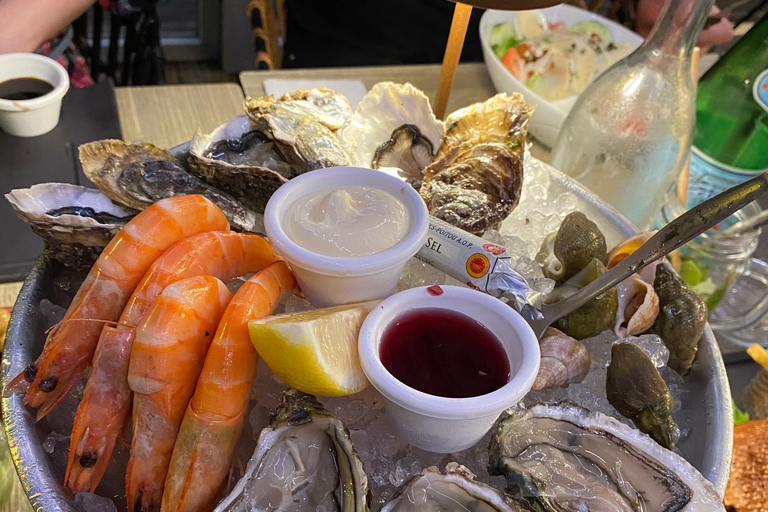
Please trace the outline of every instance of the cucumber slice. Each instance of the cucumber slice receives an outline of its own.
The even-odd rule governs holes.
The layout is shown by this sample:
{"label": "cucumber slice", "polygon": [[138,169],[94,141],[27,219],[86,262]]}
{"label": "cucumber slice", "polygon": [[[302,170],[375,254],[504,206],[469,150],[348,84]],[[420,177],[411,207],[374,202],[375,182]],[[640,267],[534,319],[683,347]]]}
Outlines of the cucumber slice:
{"label": "cucumber slice", "polygon": [[589,34],[595,34],[606,44],[612,42],[612,38],[610,32],[606,26],[597,21],[581,21],[567,28],[568,31]]}
{"label": "cucumber slice", "polygon": [[522,39],[518,37],[518,36],[513,26],[509,23],[505,22],[494,26],[491,30],[491,34],[489,42],[491,47],[496,55],[501,59],[510,47],[516,46]]}

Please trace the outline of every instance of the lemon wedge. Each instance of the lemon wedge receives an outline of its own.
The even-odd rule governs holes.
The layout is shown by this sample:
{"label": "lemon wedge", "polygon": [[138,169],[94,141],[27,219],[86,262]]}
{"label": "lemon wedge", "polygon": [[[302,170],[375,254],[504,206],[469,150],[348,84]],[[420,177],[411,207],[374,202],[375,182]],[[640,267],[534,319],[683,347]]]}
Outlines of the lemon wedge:
{"label": "lemon wedge", "polygon": [[250,321],[248,325],[251,340],[256,350],[275,374],[290,386],[307,393],[324,396],[343,396],[359,392],[369,384],[361,366],[358,354],[358,335],[366,315],[381,301],[375,300],[366,302],[278,315]]}

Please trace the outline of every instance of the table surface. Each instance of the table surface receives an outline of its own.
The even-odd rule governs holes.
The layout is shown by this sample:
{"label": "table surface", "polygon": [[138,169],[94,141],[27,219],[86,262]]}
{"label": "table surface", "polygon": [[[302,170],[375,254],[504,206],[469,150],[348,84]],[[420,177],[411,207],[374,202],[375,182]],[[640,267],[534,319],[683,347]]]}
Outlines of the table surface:
{"label": "table surface", "polygon": [[116,96],[121,127],[125,142],[150,142],[164,148],[168,148],[191,139],[197,129],[207,132],[228,121],[236,115],[243,113],[242,105],[243,93],[239,85],[232,83],[131,87],[116,88]]}

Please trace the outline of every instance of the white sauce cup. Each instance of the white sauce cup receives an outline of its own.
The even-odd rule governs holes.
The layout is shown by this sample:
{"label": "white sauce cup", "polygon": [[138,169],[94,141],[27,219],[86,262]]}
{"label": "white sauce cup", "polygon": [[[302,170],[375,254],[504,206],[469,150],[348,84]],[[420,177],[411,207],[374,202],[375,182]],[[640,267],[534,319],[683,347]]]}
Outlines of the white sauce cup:
{"label": "white sauce cup", "polygon": [[[292,179],[278,189],[271,197],[265,209],[264,220],[266,233],[275,251],[289,263],[301,289],[308,300],[318,307],[323,307],[384,298],[392,294],[408,260],[416,254],[426,239],[428,228],[428,211],[424,202],[417,192],[409,185],[397,178],[376,170],[353,167],[335,167],[310,171]],[[372,255],[356,257],[337,257],[318,254],[302,247],[288,237],[283,227],[286,210],[298,199],[311,192],[323,189],[339,189],[353,186],[364,186],[378,189],[390,193],[401,201],[409,212],[410,226],[407,236],[392,248]]]}
{"label": "white sauce cup", "polygon": [[[538,340],[527,322],[513,309],[496,298],[472,289],[458,286],[439,286],[443,293],[439,295],[430,294],[427,287],[414,288],[393,295],[374,308],[364,321],[359,336],[359,355],[363,370],[371,383],[384,397],[387,412],[403,438],[416,447],[435,453],[452,453],[466,449],[477,443],[490,429],[503,411],[519,402],[531,389],[539,368],[540,356]],[[461,313],[474,319],[489,329],[501,343],[508,358],[510,367],[510,381],[499,389],[488,394],[467,398],[449,398],[431,395],[412,388],[398,380],[386,369],[380,358],[380,348],[383,332],[401,313],[421,308],[441,308]]]}
{"label": "white sauce cup", "polygon": [[12,135],[23,137],[31,137],[41,135],[50,131],[57,125],[59,120],[62,100],[69,88],[69,77],[64,67],[54,60],[44,56],[32,53],[11,53],[0,56],[0,82],[18,78],[37,78],[50,83],[53,87],[52,91],[40,97],[26,100],[14,100],[0,99],[0,130]]}

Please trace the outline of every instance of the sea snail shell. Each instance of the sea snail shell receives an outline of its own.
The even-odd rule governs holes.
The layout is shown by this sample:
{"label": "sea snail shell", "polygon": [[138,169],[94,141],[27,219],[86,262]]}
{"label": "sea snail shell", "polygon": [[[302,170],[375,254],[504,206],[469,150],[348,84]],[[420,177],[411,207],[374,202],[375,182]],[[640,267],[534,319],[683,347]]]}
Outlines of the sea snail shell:
{"label": "sea snail shell", "polygon": [[577,340],[553,328],[548,328],[540,342],[541,361],[539,371],[533,385],[533,390],[539,390],[556,387],[566,387],[570,384],[581,382],[589,372],[591,361],[589,353],[585,346]]}

